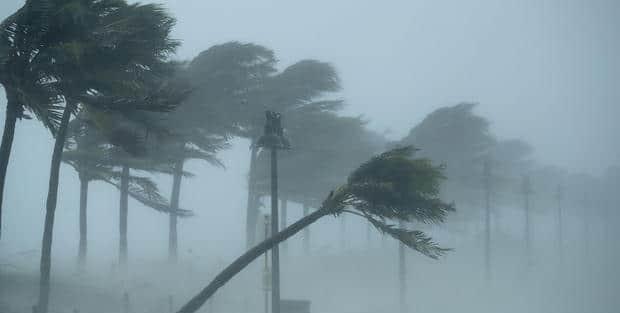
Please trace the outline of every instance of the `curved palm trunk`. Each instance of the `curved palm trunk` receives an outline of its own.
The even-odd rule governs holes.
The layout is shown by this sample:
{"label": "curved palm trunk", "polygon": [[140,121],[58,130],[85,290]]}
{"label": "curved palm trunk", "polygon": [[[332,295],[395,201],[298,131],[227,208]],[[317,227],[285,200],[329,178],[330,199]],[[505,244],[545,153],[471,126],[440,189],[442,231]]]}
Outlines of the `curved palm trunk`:
{"label": "curved palm trunk", "polygon": [[181,308],[177,313],[191,313],[195,312],[221,287],[256,259],[280,243],[295,235],[297,233],[323,217],[330,214],[329,210],[323,208],[312,213],[304,217],[285,229],[260,243],[239,257],[216,276],[204,289]]}
{"label": "curved palm trunk", "polygon": [[180,193],[182,177],[183,170],[184,160],[180,160],[175,163],[174,171],[172,192],[171,199],[171,208],[172,210],[169,214],[169,261],[173,263],[177,261],[178,255],[178,251],[177,216],[176,212],[179,208]]}
{"label": "curved palm trunk", "polygon": [[87,205],[88,193],[89,181],[84,177],[80,176],[80,200],[79,223],[80,237],[79,241],[78,262],[80,266],[84,266],[86,261],[87,247]]}
{"label": "curved palm trunk", "polygon": [[37,313],[47,313],[48,307],[50,287],[51,255],[52,240],[55,212],[57,204],[57,200],[59,180],[59,174],[63,149],[66,137],[67,128],[71,114],[77,104],[72,102],[68,102],[63,113],[60,126],[56,135],[54,148],[52,157],[48,193],[46,204],[46,212],[43,236],[40,266],[39,300],[37,307]]}
{"label": "curved palm trunk", "polygon": [[122,169],[121,180],[120,200],[119,213],[119,264],[124,266],[127,262],[128,255],[127,238],[128,205],[129,183],[130,168],[125,164]]}
{"label": "curved palm trunk", "polygon": [[0,239],[2,232],[2,206],[4,189],[7,170],[14,137],[15,128],[17,119],[19,116],[19,108],[15,94],[10,89],[6,89],[7,106],[5,122],[1,145],[0,143]]}
{"label": "curved palm trunk", "polygon": [[[311,228],[307,227],[303,229],[303,246],[304,252],[308,255],[310,252],[310,229]],[[304,217],[308,215],[309,213],[309,207],[305,202],[303,205],[303,215]]]}
{"label": "curved palm trunk", "polygon": [[248,248],[252,247],[256,240],[256,230],[258,219],[258,211],[257,209],[258,197],[255,191],[255,170],[257,159],[258,146],[257,148],[254,139],[251,144],[251,153],[250,166],[248,178],[248,194],[246,212],[246,244]]}

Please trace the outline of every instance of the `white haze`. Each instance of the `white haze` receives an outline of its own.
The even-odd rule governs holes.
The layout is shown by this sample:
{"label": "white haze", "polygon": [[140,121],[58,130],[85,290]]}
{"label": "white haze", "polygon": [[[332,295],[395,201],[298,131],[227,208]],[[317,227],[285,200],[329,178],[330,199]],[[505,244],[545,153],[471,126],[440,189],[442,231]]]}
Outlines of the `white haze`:
{"label": "white haze", "polygon": [[[379,1],[173,0],[164,2],[179,21],[174,34],[184,42],[177,58],[189,59],[213,45],[233,40],[259,43],[273,49],[284,67],[300,59],[313,58],[334,63],[344,84],[341,95],[348,104],[344,114],[366,116],[370,121],[370,127],[396,140],[434,109],[462,101],[480,102],[476,112],[491,120],[493,131],[504,138],[520,138],[532,144],[539,162],[597,174],[612,165],[620,165],[619,125],[620,82],[620,2],[614,0],[414,1]],[[52,295],[52,309],[75,300],[83,313],[102,312],[97,304],[119,301],[123,290],[132,290],[134,312],[167,312],[167,295],[172,295],[177,306],[209,282],[215,272],[244,251],[245,206],[249,155],[247,140],[235,140],[232,148],[221,154],[227,169],[223,170],[192,160],[187,168],[198,176],[184,180],[180,207],[194,210],[197,216],[180,221],[179,229],[181,269],[166,273],[168,218],[130,200],[129,231],[130,280],[115,281],[118,237],[118,192],[102,183],[92,183],[89,201],[89,274],[81,276],[75,272],[78,238],[78,179],[72,168],[62,165],[52,262],[52,282],[72,282],[105,292],[91,303],[90,312],[82,300],[67,299],[61,290]],[[488,284],[484,279],[482,249],[482,222],[456,234],[437,227],[430,230],[440,243],[456,249],[438,263],[409,252],[408,297],[410,312],[567,312],[610,313],[619,311],[620,273],[609,260],[617,259],[617,247],[603,247],[603,221],[592,221],[592,247],[582,247],[579,235],[582,225],[574,207],[567,208],[565,268],[559,271],[554,254],[554,216],[540,206],[534,210],[535,259],[524,267],[520,233],[522,217],[518,208],[505,207],[494,214],[494,231],[498,229],[492,279]],[[366,226],[351,217],[345,220],[346,243],[340,242],[341,222],[330,217],[312,228],[313,258],[304,258],[298,236],[289,242],[283,261],[283,297],[312,299],[314,312],[368,313],[397,311],[396,242],[373,233],[370,248],[366,241]],[[50,160],[53,144],[51,136],[37,121],[20,121],[17,127],[5,194],[0,264],[12,264],[1,270],[12,273],[29,273],[31,280],[16,280],[15,285],[32,283],[31,293],[15,299],[26,313],[36,300],[36,283]],[[214,298],[203,312],[262,312],[260,260]],[[1,0],[0,15],[4,18],[20,6],[23,1]],[[156,177],[165,194],[169,194],[171,178]],[[289,205],[289,220],[301,217],[301,207]],[[0,288],[0,302],[12,291]],[[0,107],[5,108],[4,91],[0,92]]]}

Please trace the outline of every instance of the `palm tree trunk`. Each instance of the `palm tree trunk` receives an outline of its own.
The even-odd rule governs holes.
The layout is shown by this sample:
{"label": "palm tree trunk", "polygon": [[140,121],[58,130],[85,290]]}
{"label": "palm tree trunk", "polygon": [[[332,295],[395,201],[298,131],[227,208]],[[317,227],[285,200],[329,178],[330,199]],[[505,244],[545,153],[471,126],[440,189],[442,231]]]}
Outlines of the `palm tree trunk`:
{"label": "palm tree trunk", "polygon": [[255,171],[257,159],[258,148],[253,140],[251,144],[251,153],[250,166],[248,178],[248,193],[246,213],[246,244],[248,248],[252,247],[256,240],[256,230],[258,219],[258,212],[257,207],[258,197],[256,193],[255,186]]}
{"label": "palm tree trunk", "polygon": [[84,266],[86,261],[87,247],[87,207],[88,191],[89,183],[88,179],[80,175],[80,200],[79,223],[80,236],[79,243],[78,262],[80,266]]}
{"label": "palm tree trunk", "polygon": [[489,159],[486,159],[483,166],[485,207],[485,277],[488,281],[491,277],[491,210],[490,206],[491,188],[491,163]]}
{"label": "palm tree trunk", "polygon": [[9,89],[5,89],[6,93],[7,103],[6,115],[3,135],[1,144],[0,145],[0,239],[2,232],[2,205],[5,182],[8,165],[13,142],[16,123],[20,109],[15,93]]}
{"label": "palm tree trunk", "polygon": [[119,265],[126,265],[128,256],[127,237],[128,206],[128,196],[130,168],[125,164],[122,168],[121,182],[119,214]]}
{"label": "palm tree trunk", "polygon": [[[303,248],[307,256],[310,252],[310,229],[311,228],[307,227],[303,229]],[[308,216],[309,212],[309,207],[305,202],[303,205],[303,217]]]}
{"label": "palm tree trunk", "polygon": [[[405,313],[407,310],[406,293],[407,295],[406,274],[406,268],[405,249],[405,245],[401,242],[399,242],[398,255],[399,253],[399,268],[398,272],[399,284],[399,307],[401,313]],[[400,220],[399,225],[400,228],[404,228],[404,223]]]}
{"label": "palm tree trunk", "polygon": [[286,240],[323,217],[330,214],[330,210],[322,208],[304,217],[285,229],[275,234],[257,245],[239,257],[216,276],[204,289],[181,308],[177,313],[191,313],[195,312],[221,287],[256,259],[280,243]]}
{"label": "palm tree trunk", "polygon": [[182,177],[183,170],[184,160],[180,160],[175,163],[174,170],[173,183],[171,199],[171,208],[172,210],[169,214],[169,261],[172,263],[176,263],[178,256],[178,251],[177,216],[176,212],[179,208],[180,193]]}
{"label": "palm tree trunk", "polygon": [[47,313],[49,300],[50,284],[51,258],[52,239],[55,213],[56,208],[59,182],[59,175],[62,156],[66,135],[68,125],[71,115],[77,104],[73,102],[68,102],[64,110],[59,128],[56,135],[54,148],[52,157],[50,173],[48,194],[46,204],[46,212],[43,236],[40,266],[39,300],[37,307],[37,313]]}
{"label": "palm tree trunk", "polygon": [[490,188],[489,184],[486,184],[485,189],[485,276],[488,281],[491,277],[491,220],[490,197]]}
{"label": "palm tree trunk", "polygon": [[525,240],[526,254],[526,258],[528,266],[532,260],[531,257],[531,236],[530,231],[531,233],[530,226],[530,202],[529,193],[526,193],[525,196]]}

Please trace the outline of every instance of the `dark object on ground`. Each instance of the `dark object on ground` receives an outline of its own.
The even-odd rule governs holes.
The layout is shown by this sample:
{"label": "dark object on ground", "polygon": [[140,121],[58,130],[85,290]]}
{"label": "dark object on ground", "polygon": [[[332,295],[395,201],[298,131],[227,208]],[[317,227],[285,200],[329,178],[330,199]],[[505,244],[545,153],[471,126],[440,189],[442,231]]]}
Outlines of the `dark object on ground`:
{"label": "dark object on ground", "polygon": [[281,313],[310,313],[310,306],[311,302],[307,300],[282,300],[281,299],[280,304]]}

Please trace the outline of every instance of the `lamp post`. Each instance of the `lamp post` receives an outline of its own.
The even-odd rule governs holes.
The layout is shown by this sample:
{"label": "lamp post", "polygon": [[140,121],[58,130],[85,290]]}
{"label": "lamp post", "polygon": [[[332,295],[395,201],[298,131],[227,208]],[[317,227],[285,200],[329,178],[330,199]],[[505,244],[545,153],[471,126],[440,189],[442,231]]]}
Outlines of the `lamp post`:
{"label": "lamp post", "polygon": [[[290,149],[290,144],[284,136],[281,124],[281,114],[271,111],[265,111],[266,123],[264,129],[264,134],[258,141],[257,146],[266,149],[270,149],[271,153],[271,234],[272,236],[278,233],[278,184],[277,161],[277,151],[280,150]],[[277,244],[272,249],[271,267],[272,286],[271,294],[272,298],[271,304],[272,308],[272,313],[280,313],[280,279],[279,256],[279,248]]]}

